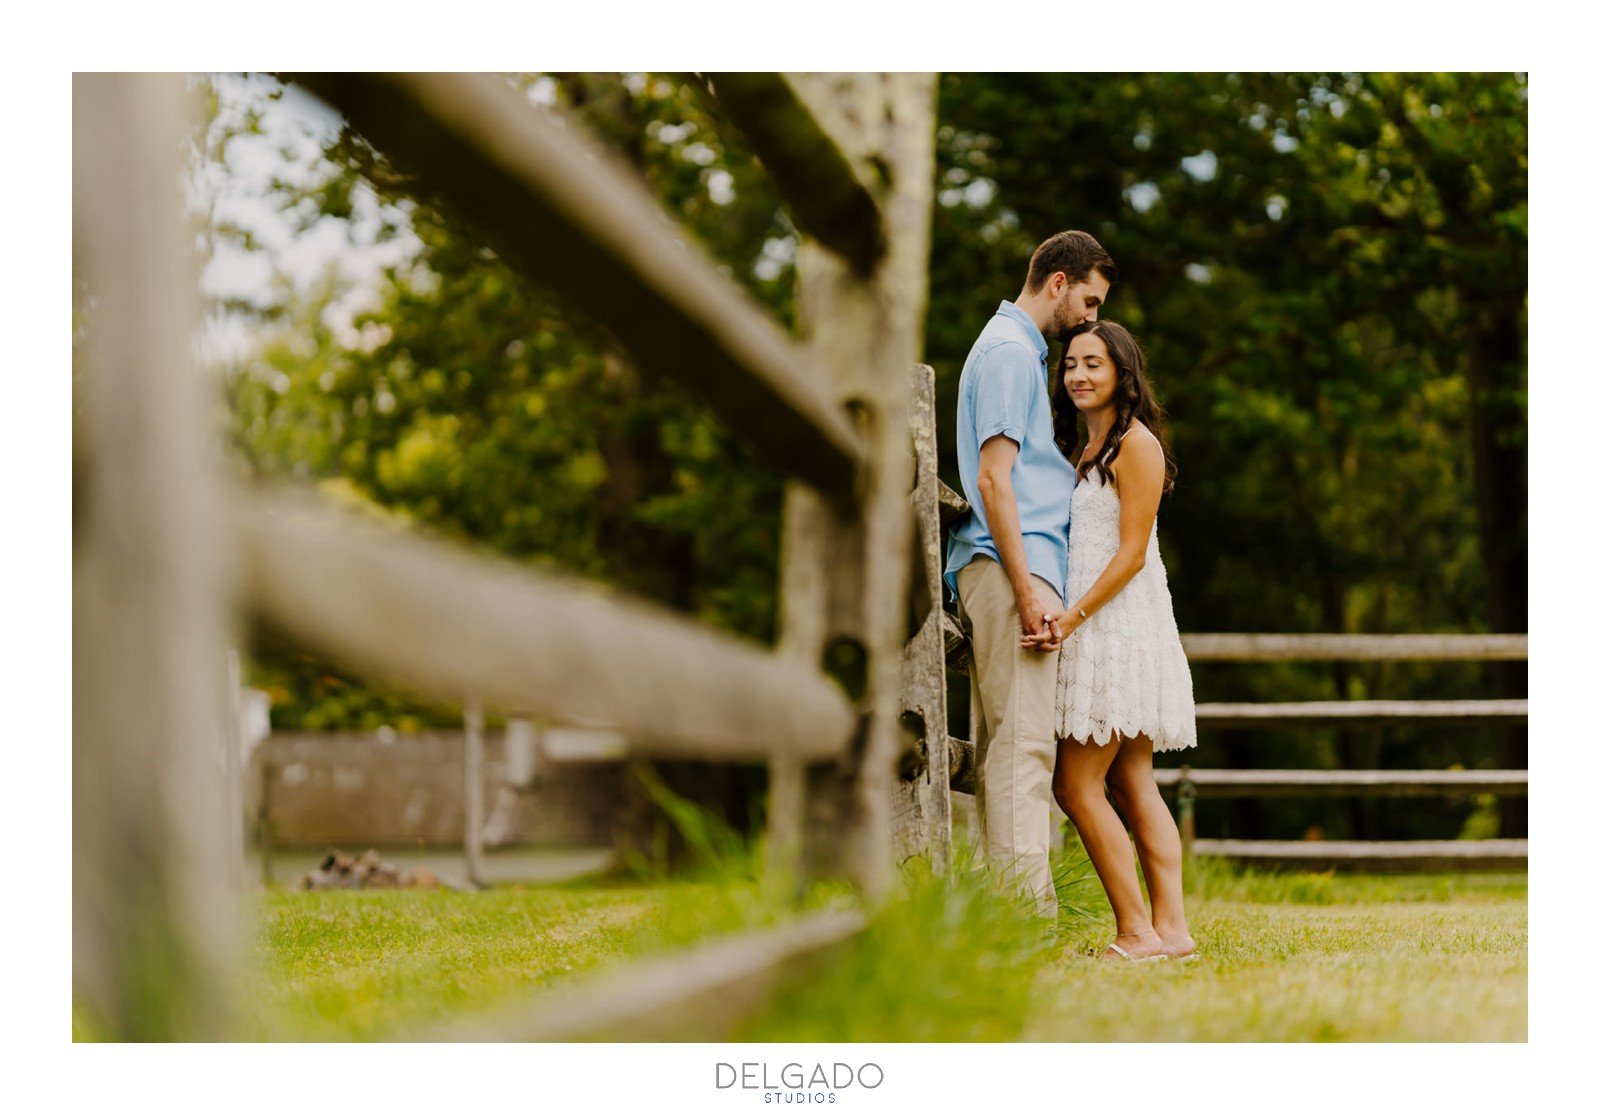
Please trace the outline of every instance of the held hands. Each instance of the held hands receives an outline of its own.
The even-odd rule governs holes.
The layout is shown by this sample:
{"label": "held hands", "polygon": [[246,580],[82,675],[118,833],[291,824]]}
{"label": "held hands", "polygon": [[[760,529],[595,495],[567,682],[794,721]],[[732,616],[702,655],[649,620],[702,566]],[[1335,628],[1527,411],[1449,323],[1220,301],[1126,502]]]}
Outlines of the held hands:
{"label": "held hands", "polygon": [[1023,648],[1047,653],[1057,651],[1073,628],[1067,622],[1067,616],[1063,613],[1053,613],[1039,606],[1030,593],[1027,598],[1018,601],[1019,614],[1022,618],[1023,630],[1019,643]]}
{"label": "held hands", "polygon": [[1056,651],[1084,622],[1082,615],[1075,609],[1067,609],[1057,612],[1036,609],[1029,613],[1037,615],[1038,621],[1033,630],[1025,630],[1018,643],[1021,647],[1046,653]]}

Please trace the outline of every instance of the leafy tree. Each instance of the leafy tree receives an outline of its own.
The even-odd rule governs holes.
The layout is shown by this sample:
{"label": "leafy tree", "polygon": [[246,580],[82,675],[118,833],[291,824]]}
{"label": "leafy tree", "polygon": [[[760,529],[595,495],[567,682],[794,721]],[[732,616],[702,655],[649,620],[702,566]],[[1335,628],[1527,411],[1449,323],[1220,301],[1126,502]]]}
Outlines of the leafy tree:
{"label": "leafy tree", "polygon": [[[1187,630],[1391,631],[1526,630],[1526,79],[1520,75],[1228,75],[958,74],[942,77],[926,353],[937,370],[945,476],[954,483],[954,386],[969,344],[1000,299],[1015,297],[1031,246],[1065,226],[1094,231],[1118,259],[1123,276],[1105,311],[1143,336],[1172,427],[1180,486],[1162,509],[1160,528],[1181,626]],[[469,543],[607,579],[759,639],[772,636],[780,481],[696,400],[672,385],[648,382],[594,324],[570,319],[547,292],[528,288],[358,138],[346,131],[328,144],[313,173],[285,177],[272,191],[283,211],[307,226],[381,212],[377,236],[416,235],[420,250],[386,274],[373,303],[344,323],[337,284],[254,309],[267,339],[228,371],[232,442],[243,470],[301,477]],[[659,198],[734,276],[785,321],[792,311],[794,235],[756,161],[709,113],[686,81],[666,75],[558,74],[509,77],[535,101],[562,105],[633,164]],[[1197,669],[1201,692],[1222,699],[1514,694],[1526,675],[1455,664],[1289,666]],[[1525,763],[1525,737],[1494,742],[1489,734],[1377,732],[1229,733],[1216,740],[1220,762],[1239,765]],[[355,723],[447,714],[378,696],[284,646],[258,655],[281,690],[280,723]],[[1289,802],[1231,806],[1215,815],[1225,828],[1293,835],[1312,822],[1362,834],[1449,835],[1463,813],[1359,802],[1345,817]],[[249,230],[221,227],[220,237],[248,247]]]}
{"label": "leafy tree", "polygon": [[[1053,75],[948,75],[941,86],[941,199],[930,346],[947,408],[966,344],[996,300],[1020,286],[1021,263],[994,269],[996,251],[1017,262],[1037,240],[1062,227],[1086,227],[1108,244],[1124,275],[1105,312],[1143,335],[1172,424],[1180,487],[1163,508],[1161,527],[1181,626],[1190,630],[1526,630],[1526,79],[1516,75]],[[1197,678],[1205,692],[1245,697],[1365,696],[1394,685],[1422,697],[1466,683],[1463,695],[1483,692],[1483,671],[1457,666],[1431,668],[1252,669],[1250,678],[1208,669]],[[1221,740],[1228,761],[1281,763],[1288,748],[1310,761],[1377,764],[1374,733],[1255,735]],[[1477,739],[1428,754],[1434,762],[1485,754]],[[1355,823],[1370,831],[1377,811],[1363,802]],[[953,289],[938,261],[952,260],[960,280]]]}
{"label": "leafy tree", "polygon": [[[771,638],[781,480],[748,452],[749,431],[726,431],[701,403],[673,385],[649,382],[595,324],[570,319],[548,292],[530,288],[427,199],[410,195],[406,178],[348,129],[329,145],[311,183],[277,190],[282,209],[308,221],[350,219],[354,199],[372,190],[421,243],[415,258],[386,272],[377,300],[341,331],[330,323],[330,309],[343,292],[331,284],[274,312],[265,343],[227,374],[235,456],[249,473],[296,476],[391,510],[447,536],[535,562],[550,562],[621,585],[756,638]],[[792,302],[792,234],[751,155],[716,134],[695,94],[679,82],[642,75],[560,75],[517,79],[533,96],[560,101],[627,157],[656,192],[755,295],[784,316]],[[297,679],[277,676],[280,723],[321,723],[294,695],[330,672],[304,658]]]}

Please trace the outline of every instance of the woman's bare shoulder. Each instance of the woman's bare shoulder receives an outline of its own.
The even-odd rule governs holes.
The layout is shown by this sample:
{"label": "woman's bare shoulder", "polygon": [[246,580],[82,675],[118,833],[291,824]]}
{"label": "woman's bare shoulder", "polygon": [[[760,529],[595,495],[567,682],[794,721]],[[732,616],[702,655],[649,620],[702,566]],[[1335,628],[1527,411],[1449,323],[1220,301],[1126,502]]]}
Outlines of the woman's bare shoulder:
{"label": "woman's bare shoulder", "polygon": [[1134,418],[1121,441],[1121,453],[1130,454],[1141,464],[1146,464],[1152,461],[1159,463],[1165,459],[1159,438],[1141,422]]}

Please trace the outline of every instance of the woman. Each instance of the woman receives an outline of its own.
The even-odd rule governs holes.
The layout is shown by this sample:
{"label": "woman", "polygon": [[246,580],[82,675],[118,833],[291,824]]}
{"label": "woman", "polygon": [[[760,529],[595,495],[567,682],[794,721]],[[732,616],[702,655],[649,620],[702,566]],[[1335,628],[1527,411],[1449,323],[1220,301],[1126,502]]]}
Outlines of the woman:
{"label": "woman", "polygon": [[[1057,752],[1053,789],[1056,799],[1071,819],[1105,888],[1116,918],[1117,935],[1103,957],[1139,960],[1193,957],[1196,949],[1184,914],[1180,835],[1154,780],[1152,752],[1193,747],[1196,737],[1192,681],[1177,629],[1155,531],[1157,507],[1177,475],[1164,443],[1164,416],[1145,376],[1142,351],[1127,330],[1112,322],[1086,321],[1064,338],[1053,399],[1057,444],[1077,470],[1068,538],[1067,608],[1056,626],[1062,632],[1058,679]],[[1117,810],[1128,819],[1150,894],[1150,912],[1144,907],[1130,844]],[[1023,639],[1048,646],[1051,635]]]}

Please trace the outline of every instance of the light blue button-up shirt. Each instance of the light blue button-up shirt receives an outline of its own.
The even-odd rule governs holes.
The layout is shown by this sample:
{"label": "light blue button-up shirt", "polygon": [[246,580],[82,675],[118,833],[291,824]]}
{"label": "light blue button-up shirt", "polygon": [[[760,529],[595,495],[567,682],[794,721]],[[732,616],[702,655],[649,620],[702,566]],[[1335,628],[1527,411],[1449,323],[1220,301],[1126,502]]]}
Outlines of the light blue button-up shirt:
{"label": "light blue button-up shirt", "polygon": [[1050,583],[1059,594],[1065,595],[1068,527],[1076,474],[1055,443],[1049,396],[1046,340],[1030,317],[1011,302],[1003,300],[970,352],[960,377],[957,407],[957,448],[960,482],[973,511],[952,530],[946,558],[945,582],[953,601],[958,597],[956,574],[980,554],[1000,561],[977,484],[980,446],[992,436],[1005,435],[1020,446],[1011,474],[1028,570]]}

